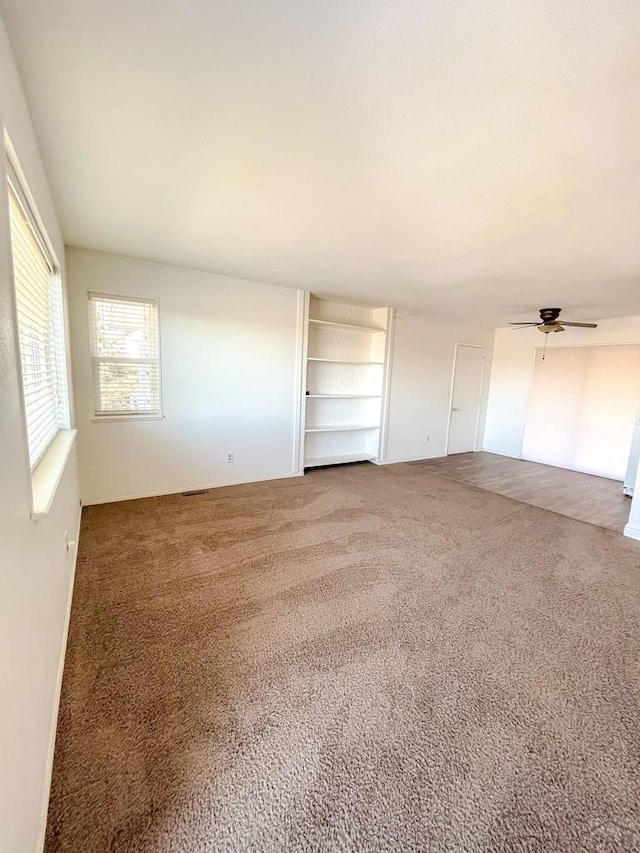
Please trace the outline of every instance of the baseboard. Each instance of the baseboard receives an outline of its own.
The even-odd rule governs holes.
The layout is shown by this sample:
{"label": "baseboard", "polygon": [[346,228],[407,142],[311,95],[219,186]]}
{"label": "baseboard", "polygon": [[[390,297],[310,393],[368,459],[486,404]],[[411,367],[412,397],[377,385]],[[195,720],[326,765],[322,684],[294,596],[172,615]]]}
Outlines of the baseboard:
{"label": "baseboard", "polygon": [[640,541],[640,526],[631,523],[627,523],[625,527],[623,532],[625,536]]}
{"label": "baseboard", "polygon": [[50,726],[49,741],[45,771],[45,780],[42,795],[40,826],[38,842],[36,850],[40,853],[44,849],[53,766],[55,750],[57,727],[67,646],[69,631],[79,545],[81,525],[82,509],[80,509],[75,539],[75,547],[69,581],[69,587],[62,642],[57,674],[55,693]]}
{"label": "baseboard", "polygon": [[436,454],[438,455],[426,456],[410,457],[394,459],[388,459],[384,462],[376,463],[382,465],[399,464],[412,462],[425,461],[432,461],[436,459],[440,459],[445,458],[442,454]]}
{"label": "baseboard", "polygon": [[137,493],[114,497],[94,499],[87,499],[83,497],[82,502],[82,506],[90,506],[148,498],[166,496],[185,493],[183,492],[206,491],[215,489],[241,485],[250,485],[255,483],[268,482],[275,480],[287,479],[304,476],[304,471],[299,471],[295,472],[283,474],[257,480],[241,480],[214,484],[202,485],[189,485],[168,491],[153,491],[141,493]]}
{"label": "baseboard", "polygon": [[484,452],[490,453],[494,455],[499,455],[508,458],[516,459],[521,460],[523,456],[519,455],[515,455],[501,451],[492,449],[490,448],[484,447],[480,449]]}

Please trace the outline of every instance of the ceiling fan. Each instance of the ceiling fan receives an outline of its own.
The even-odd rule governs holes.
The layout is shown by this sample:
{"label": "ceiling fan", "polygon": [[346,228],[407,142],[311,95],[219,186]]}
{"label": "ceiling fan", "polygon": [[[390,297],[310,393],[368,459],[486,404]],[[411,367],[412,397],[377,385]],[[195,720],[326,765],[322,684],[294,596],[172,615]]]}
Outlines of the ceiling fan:
{"label": "ceiling fan", "polygon": [[597,328],[597,324],[576,322],[563,321],[559,322],[558,319],[561,312],[561,308],[542,308],[540,311],[540,322],[511,323],[509,324],[520,328],[535,327],[541,332],[545,334],[560,332],[564,331],[566,327]]}

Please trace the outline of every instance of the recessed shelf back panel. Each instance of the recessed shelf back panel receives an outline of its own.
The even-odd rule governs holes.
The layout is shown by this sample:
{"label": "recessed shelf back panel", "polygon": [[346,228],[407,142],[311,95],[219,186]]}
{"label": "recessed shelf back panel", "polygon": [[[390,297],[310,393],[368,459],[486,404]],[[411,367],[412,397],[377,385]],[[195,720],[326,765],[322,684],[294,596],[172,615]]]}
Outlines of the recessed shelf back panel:
{"label": "recessed shelf back panel", "polygon": [[[377,450],[372,453],[371,448],[375,442],[377,448],[378,428],[369,430],[337,432],[312,432],[306,433],[305,442],[305,459],[319,459],[329,457],[364,454],[376,458]],[[366,438],[369,433],[371,438]]]}
{"label": "recessed shelf back panel", "polygon": [[382,394],[383,365],[350,364],[327,362],[319,362],[309,361],[307,369],[307,385],[306,390],[311,394]]}
{"label": "recessed shelf back panel", "polygon": [[386,323],[387,309],[377,309],[366,306],[321,299],[311,296],[309,310],[309,318],[344,324],[352,324],[358,326],[378,328],[384,331]]}
{"label": "recessed shelf back panel", "polygon": [[364,334],[360,332],[324,326],[318,326],[311,324],[309,327],[308,356],[358,361],[380,361],[380,349],[376,342],[378,338],[384,339],[384,334]]}
{"label": "recessed shelf back panel", "polygon": [[306,428],[331,425],[364,423],[369,424],[374,423],[378,424],[380,420],[381,398],[334,399],[328,398],[307,398],[306,423]]}

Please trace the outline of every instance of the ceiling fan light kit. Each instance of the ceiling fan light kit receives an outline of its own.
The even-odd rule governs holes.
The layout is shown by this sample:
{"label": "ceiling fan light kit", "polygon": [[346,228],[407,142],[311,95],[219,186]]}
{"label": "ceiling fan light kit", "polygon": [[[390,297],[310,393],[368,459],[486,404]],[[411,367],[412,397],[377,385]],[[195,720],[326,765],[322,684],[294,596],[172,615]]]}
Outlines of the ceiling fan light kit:
{"label": "ceiling fan light kit", "polygon": [[565,331],[564,327],[557,323],[552,324],[538,324],[536,327],[538,331],[545,334],[561,332]]}

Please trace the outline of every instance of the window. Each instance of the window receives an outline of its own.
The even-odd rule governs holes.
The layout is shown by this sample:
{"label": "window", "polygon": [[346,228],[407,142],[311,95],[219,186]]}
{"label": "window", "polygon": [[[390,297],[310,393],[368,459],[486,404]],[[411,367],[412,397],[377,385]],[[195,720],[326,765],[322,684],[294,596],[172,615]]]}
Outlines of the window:
{"label": "window", "polygon": [[89,294],[90,338],[94,392],[94,409],[96,417],[123,416],[159,416],[161,412],[160,399],[159,337],[158,330],[158,305],[156,300],[121,297],[99,294]]}
{"label": "window", "polygon": [[62,285],[47,243],[15,173],[10,169],[8,174],[10,231],[18,333],[29,456],[32,472],[60,430],[68,428],[69,422],[64,331]]}

